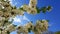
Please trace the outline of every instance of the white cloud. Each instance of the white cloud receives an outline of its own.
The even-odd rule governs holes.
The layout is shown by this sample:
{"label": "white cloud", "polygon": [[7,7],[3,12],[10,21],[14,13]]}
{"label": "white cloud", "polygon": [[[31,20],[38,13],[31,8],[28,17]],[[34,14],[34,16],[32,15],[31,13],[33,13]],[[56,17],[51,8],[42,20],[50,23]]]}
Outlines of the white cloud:
{"label": "white cloud", "polygon": [[31,21],[25,16],[19,16],[21,17],[16,17],[14,18],[10,17],[9,21],[12,21],[10,20],[14,19],[14,22],[20,22],[24,20],[29,21]]}
{"label": "white cloud", "polygon": [[30,21],[26,16],[23,16],[23,20],[25,20]]}
{"label": "white cloud", "polygon": [[14,20],[12,24],[17,25],[22,25],[27,24],[23,21],[31,21],[25,16],[19,16],[21,17],[17,16],[14,18],[13,17]]}
{"label": "white cloud", "polygon": [[14,19],[14,22],[19,22],[20,24],[21,20],[22,19],[20,19],[16,17],[12,19]]}

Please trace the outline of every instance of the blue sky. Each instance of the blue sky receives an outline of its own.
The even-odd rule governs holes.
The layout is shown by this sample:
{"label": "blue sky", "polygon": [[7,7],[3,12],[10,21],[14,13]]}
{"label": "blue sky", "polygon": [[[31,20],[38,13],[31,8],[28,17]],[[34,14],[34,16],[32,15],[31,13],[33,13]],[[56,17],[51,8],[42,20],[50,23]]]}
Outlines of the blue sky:
{"label": "blue sky", "polygon": [[[38,0],[38,2],[37,6],[40,7],[49,6],[49,5],[53,7],[51,11],[52,12],[46,12],[46,14],[41,13],[36,15],[31,15],[26,13],[23,15],[27,16],[25,17],[31,21],[33,21],[35,24],[35,21],[39,19],[39,20],[44,19],[50,20],[49,21],[49,26],[51,26],[47,29],[50,31],[57,32],[55,31],[60,31],[60,3],[59,5],[60,1],[60,0]],[[28,4],[29,2],[29,0],[13,0],[13,3],[12,4],[16,5],[18,7],[22,6],[24,3]],[[24,22],[25,22],[28,21],[23,19]],[[20,18],[19,16],[18,18]],[[23,16],[23,18],[24,18],[24,17]],[[25,24],[26,23],[24,23],[24,24]]]}

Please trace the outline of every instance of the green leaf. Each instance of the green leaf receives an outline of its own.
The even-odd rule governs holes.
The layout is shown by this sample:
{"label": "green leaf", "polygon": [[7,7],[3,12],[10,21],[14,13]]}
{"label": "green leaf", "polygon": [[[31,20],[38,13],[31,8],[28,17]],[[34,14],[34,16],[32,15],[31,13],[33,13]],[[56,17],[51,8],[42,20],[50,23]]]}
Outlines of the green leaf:
{"label": "green leaf", "polygon": [[13,5],[12,9],[16,9],[18,7],[14,6]]}
{"label": "green leaf", "polygon": [[45,20],[48,22],[49,22],[49,20]]}
{"label": "green leaf", "polygon": [[28,28],[28,32],[30,33],[31,32],[31,28]]}
{"label": "green leaf", "polygon": [[12,24],[14,25],[15,28],[17,25]]}
{"label": "green leaf", "polygon": [[48,6],[47,9],[49,11],[53,8],[50,6]]}
{"label": "green leaf", "polygon": [[35,33],[37,30],[35,26],[34,29]]}
{"label": "green leaf", "polygon": [[8,32],[7,30],[7,34],[10,34],[9,30]]}
{"label": "green leaf", "polygon": [[23,10],[23,7],[20,7],[22,8],[18,8],[21,10]]}
{"label": "green leaf", "polygon": [[42,7],[41,9],[43,13],[46,13],[47,8],[46,7]]}
{"label": "green leaf", "polygon": [[43,23],[45,22],[41,20],[41,23]]}
{"label": "green leaf", "polygon": [[27,11],[22,8],[24,7],[22,7],[18,9],[25,11],[25,12]]}
{"label": "green leaf", "polygon": [[40,13],[40,9],[37,7],[36,6],[37,13]]}
{"label": "green leaf", "polygon": [[33,21],[30,22],[33,23]]}

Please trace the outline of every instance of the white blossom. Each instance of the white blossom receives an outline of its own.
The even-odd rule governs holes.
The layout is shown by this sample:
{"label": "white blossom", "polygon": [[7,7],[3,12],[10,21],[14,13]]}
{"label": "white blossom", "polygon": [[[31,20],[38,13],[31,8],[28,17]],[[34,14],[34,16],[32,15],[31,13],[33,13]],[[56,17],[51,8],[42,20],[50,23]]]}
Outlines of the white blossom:
{"label": "white blossom", "polygon": [[9,30],[7,31],[11,32],[15,30],[15,26],[12,24],[10,24],[10,26],[9,24],[5,30]]}
{"label": "white blossom", "polygon": [[27,11],[28,14],[37,14],[37,10],[33,8],[29,8]]}
{"label": "white blossom", "polygon": [[25,5],[21,6],[24,10],[26,10],[30,7],[28,5]]}
{"label": "white blossom", "polygon": [[29,4],[30,8],[36,8],[37,2],[37,0],[30,0]]}

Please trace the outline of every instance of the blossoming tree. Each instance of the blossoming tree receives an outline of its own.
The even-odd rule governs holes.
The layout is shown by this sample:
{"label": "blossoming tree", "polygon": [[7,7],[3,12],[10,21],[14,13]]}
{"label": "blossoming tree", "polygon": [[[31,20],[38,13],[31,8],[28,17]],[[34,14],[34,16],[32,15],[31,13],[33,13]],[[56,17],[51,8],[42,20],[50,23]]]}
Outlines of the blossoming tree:
{"label": "blossoming tree", "polygon": [[37,5],[37,0],[30,0],[29,5],[26,5],[26,4],[22,6],[18,9],[14,6],[11,6],[10,1],[8,0],[0,0],[0,34],[10,34],[10,32],[17,30],[17,34],[22,34],[20,33],[27,34],[32,31],[35,33],[33,34],[42,34],[42,32],[47,30],[48,28],[48,21],[46,20],[38,20],[36,21],[36,25],[33,25],[32,22],[30,22],[26,24],[23,26],[19,26],[17,27],[16,25],[12,24],[13,18],[12,21],[9,21],[10,17],[14,18],[16,15],[24,15],[24,12],[27,12],[29,14],[33,14],[33,15],[37,14],[41,12],[45,13],[46,11],[50,11],[51,10],[51,6],[50,6],[39,8],[35,5]]}

